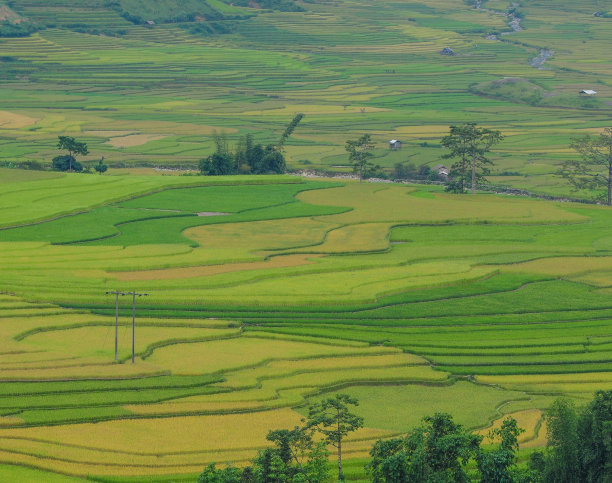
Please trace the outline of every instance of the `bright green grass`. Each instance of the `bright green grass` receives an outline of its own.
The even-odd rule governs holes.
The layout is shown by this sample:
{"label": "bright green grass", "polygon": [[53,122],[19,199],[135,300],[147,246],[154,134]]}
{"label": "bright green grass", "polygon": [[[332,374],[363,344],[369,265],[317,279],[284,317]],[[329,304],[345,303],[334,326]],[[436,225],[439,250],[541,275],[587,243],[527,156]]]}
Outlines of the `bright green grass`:
{"label": "bright green grass", "polygon": [[[54,243],[72,243],[94,241],[98,244],[121,245],[172,243],[194,243],[182,236],[181,232],[190,227],[207,224],[328,214],[343,212],[344,208],[309,206],[295,201],[294,196],[301,191],[335,186],[338,184],[309,182],[304,183],[239,185],[232,179],[227,179],[228,186],[213,186],[166,190],[159,193],[141,197],[115,205],[100,207],[88,212],[26,227],[0,231],[0,241],[46,241]],[[200,212],[218,212],[223,209],[223,216],[196,216]],[[263,181],[256,178],[251,178],[256,184]]]}
{"label": "bright green grass", "polygon": [[4,185],[0,206],[2,210],[2,219],[0,226],[10,226],[26,224],[85,210],[114,201],[135,197],[140,195],[173,187],[207,185],[238,185],[243,183],[262,184],[280,181],[290,183],[298,182],[295,178],[273,176],[269,177],[234,177],[228,178],[136,176],[99,176],[68,173],[60,177],[40,177],[35,174],[32,181],[25,177],[31,172],[24,172]]}
{"label": "bright green grass", "polygon": [[[503,390],[494,387],[477,385],[469,382],[459,381],[449,386],[417,385],[355,386],[340,391],[356,398],[360,405],[354,409],[355,413],[363,417],[365,426],[400,432],[407,432],[418,424],[422,418],[437,412],[445,412],[453,414],[454,420],[469,428],[485,427],[494,419],[499,417],[498,407],[503,403],[513,400],[528,399],[523,393]],[[385,401],[385,406],[397,409],[393,411],[381,411],[381,401]],[[456,404],[464,400],[467,404]]]}
{"label": "bright green grass", "polygon": [[0,479],[3,481],[8,481],[16,483],[29,483],[35,481],[42,481],[50,483],[74,483],[86,481],[86,479],[54,473],[37,469],[5,464],[1,464],[0,467]]}

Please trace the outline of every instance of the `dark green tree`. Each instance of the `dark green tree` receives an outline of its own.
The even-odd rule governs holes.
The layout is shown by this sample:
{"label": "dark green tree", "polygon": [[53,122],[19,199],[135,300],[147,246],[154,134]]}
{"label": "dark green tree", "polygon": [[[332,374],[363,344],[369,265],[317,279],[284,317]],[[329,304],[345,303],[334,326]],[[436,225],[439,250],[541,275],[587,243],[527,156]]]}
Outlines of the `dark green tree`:
{"label": "dark green tree", "polygon": [[216,147],[215,153],[214,153],[206,158],[200,160],[198,166],[201,173],[210,176],[231,175],[236,173],[236,166],[234,161],[234,157],[229,151],[226,135],[223,133],[218,135],[215,131],[213,135],[213,140]]}
{"label": "dark green tree", "polygon": [[551,406],[546,414],[547,432],[547,455],[544,476],[544,480],[548,482],[578,483],[582,482],[580,475],[579,455],[580,445],[577,432],[578,420],[576,408],[570,400],[564,399],[557,399]]}
{"label": "dark green tree", "polygon": [[52,165],[54,170],[59,171],[67,171],[82,172],[83,168],[82,164],[75,160],[72,156],[68,155],[60,155],[52,158]]}
{"label": "dark green tree", "polygon": [[373,155],[372,151],[374,147],[370,134],[365,134],[355,140],[350,140],[346,141],[345,149],[349,154],[349,160],[353,165],[353,171],[359,174],[360,183],[367,174],[368,168],[373,167],[369,160]]}
{"label": "dark green tree", "polygon": [[580,465],[583,470],[581,475],[582,481],[589,483],[603,482],[612,483],[612,391],[597,391],[594,398],[581,413],[578,419],[577,431],[578,435]]}
{"label": "dark green tree", "polygon": [[[265,155],[264,149],[261,144],[251,145],[251,146],[247,143],[246,159],[252,173],[256,174],[260,174],[264,171],[263,159]],[[250,139],[247,135],[247,141]]]}
{"label": "dark green tree", "polygon": [[197,483],[243,483],[242,472],[237,468],[230,466],[223,469],[217,469],[215,464],[210,464],[205,469],[198,477]]}
{"label": "dark green tree", "polygon": [[571,160],[564,163],[557,173],[569,181],[577,189],[604,190],[606,205],[612,205],[612,128],[607,128],[598,136],[594,137],[589,135],[572,140],[571,147],[581,156],[581,160]]}
{"label": "dark green tree", "polygon": [[287,127],[278,143],[276,147],[277,147],[278,151],[282,152],[284,145],[286,141],[291,135],[303,118],[305,114],[298,113],[293,119]]}
{"label": "dark green tree", "polygon": [[464,469],[469,459],[477,456],[481,437],[474,435],[453,422],[449,414],[437,413],[432,417],[423,418],[423,425],[412,430],[407,437],[386,441],[380,441],[375,444],[371,452],[372,459],[367,467],[375,483],[433,483],[452,482],[461,483],[471,481]]}
{"label": "dark green tree", "polygon": [[306,427],[314,429],[324,436],[326,442],[337,448],[338,468],[338,479],[343,482],[344,478],[342,470],[342,442],[347,435],[363,426],[363,418],[350,412],[349,406],[358,406],[358,400],[346,394],[337,394],[333,397],[327,398],[320,402],[309,407],[308,419]]}
{"label": "dark green tree", "polygon": [[85,143],[76,141],[74,137],[64,136],[58,136],[58,141],[57,148],[60,150],[64,150],[68,151],[68,171],[73,171],[73,164],[76,160],[75,155],[78,154],[83,155],[87,155],[89,152]]}
{"label": "dark green tree", "polygon": [[519,448],[518,441],[518,437],[524,430],[518,427],[517,422],[514,418],[508,417],[503,422],[501,427],[491,431],[489,435],[489,440],[500,439],[499,447],[489,450],[480,449],[477,456],[477,465],[481,475],[481,483],[515,483],[518,470],[516,466],[517,458],[516,454]]}
{"label": "dark green tree", "polygon": [[297,427],[291,430],[283,429],[268,432],[267,439],[275,445],[260,451],[250,465],[241,470],[231,467],[221,470],[210,464],[199,477],[198,483],[330,483],[330,475],[329,453],[323,440],[316,443],[312,440],[313,430],[305,426]]}
{"label": "dark green tree", "polygon": [[484,177],[489,173],[488,165],[493,163],[485,156],[494,145],[500,142],[504,138],[500,132],[479,127],[474,123],[467,123],[459,126],[451,125],[449,134],[442,139],[441,144],[451,152],[443,156],[444,159],[457,159],[450,169],[449,179],[446,190],[463,194],[467,185],[471,183],[471,193],[475,193],[477,181],[484,181]]}
{"label": "dark green tree", "polygon": [[234,154],[234,164],[239,174],[247,174],[251,172],[251,169],[247,161],[247,153],[246,136],[240,139],[236,147],[236,150]]}
{"label": "dark green tree", "polygon": [[379,440],[375,443],[370,452],[371,459],[366,465],[366,470],[372,477],[373,483],[400,483],[408,481],[409,467],[409,462],[405,438],[397,438],[386,440]]}
{"label": "dark green tree", "polygon": [[227,153],[215,153],[202,160],[201,159],[198,165],[200,172],[205,175],[212,176],[228,175],[235,174],[235,169],[234,160],[231,154]]}
{"label": "dark green tree", "polygon": [[104,157],[102,157],[97,165],[94,166],[95,171],[99,173],[100,174],[102,174],[107,171],[108,167],[107,165],[103,163]]}
{"label": "dark green tree", "polygon": [[286,172],[286,163],[285,159],[283,155],[275,146],[270,145],[266,147],[265,153],[262,159],[261,166],[261,173],[281,174]]}

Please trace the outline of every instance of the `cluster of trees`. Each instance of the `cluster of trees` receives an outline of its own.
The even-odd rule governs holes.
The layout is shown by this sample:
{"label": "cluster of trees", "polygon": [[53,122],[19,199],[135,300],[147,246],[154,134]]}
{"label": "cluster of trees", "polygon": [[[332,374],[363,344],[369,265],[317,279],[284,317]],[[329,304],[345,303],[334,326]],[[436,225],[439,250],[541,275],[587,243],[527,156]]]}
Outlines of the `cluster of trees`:
{"label": "cluster of trees", "polygon": [[439,181],[443,181],[447,179],[440,177],[437,171],[426,165],[417,166],[412,163],[396,163],[391,173],[392,180],[416,180]]}
{"label": "cluster of trees", "polygon": [[286,172],[286,162],[283,153],[275,145],[268,145],[264,147],[260,144],[255,144],[253,135],[248,134],[240,140],[234,152],[230,151],[225,135],[215,134],[214,138],[216,149],[214,153],[199,161],[198,168],[202,174],[210,176],[242,174],[281,174]]}
{"label": "cluster of trees", "polygon": [[[338,394],[309,407],[308,418],[303,420],[303,425],[290,430],[283,429],[268,432],[267,439],[274,443],[274,447],[261,450],[250,466],[240,469],[230,466],[224,469],[217,469],[214,464],[209,465],[198,478],[198,483],[327,483],[333,481],[330,473],[328,444],[337,449],[338,473],[338,481],[345,481],[342,469],[342,443],[347,435],[363,426],[363,419],[351,412],[351,406],[357,406],[359,401],[345,394]],[[315,434],[320,437],[315,441]]]}
{"label": "cluster of trees", "polygon": [[[60,155],[53,158],[52,163],[53,169],[58,171],[79,172],[83,172],[84,168],[82,164],[76,160],[76,155],[87,155],[89,152],[86,143],[77,141],[74,137],[66,136],[58,136],[58,141],[57,148],[68,152],[68,154]],[[102,157],[97,165],[94,166],[95,171],[101,174],[107,171],[107,166],[103,163],[104,157]]]}
{"label": "cluster of trees", "polygon": [[571,160],[564,163],[557,173],[569,181],[577,189],[601,190],[604,196],[600,196],[608,206],[612,205],[612,128],[605,128],[599,136],[588,135],[573,139],[571,146],[580,156],[580,160]]}
{"label": "cluster of trees", "polygon": [[[446,179],[447,190],[456,193],[465,193],[467,187],[471,186],[472,195],[475,191],[477,184],[485,181],[484,176],[489,173],[488,165],[493,164],[486,156],[492,147],[503,139],[502,134],[498,131],[478,127],[475,123],[467,123],[462,125],[450,127],[450,133],[442,139],[442,145],[450,151],[442,159],[457,159],[450,169],[449,175]],[[354,172],[358,175],[360,180],[371,177],[375,173],[381,173],[380,165],[374,165],[370,160],[373,156],[374,145],[369,134],[365,134],[358,139],[347,141],[345,148],[349,155],[349,161],[353,164]],[[410,164],[399,163],[395,165],[392,175],[394,179],[426,179],[432,181],[439,180],[438,174],[426,165],[418,168]]]}
{"label": "cluster of trees", "polygon": [[549,409],[546,420],[547,424],[548,444],[545,452],[532,453],[530,464],[537,476],[536,482],[591,483],[612,483],[612,391],[597,391],[593,400],[586,406],[578,408],[568,399],[557,399]]}
{"label": "cluster of trees", "polygon": [[23,21],[19,23],[12,22],[5,20],[0,23],[0,37],[26,37],[39,30],[40,27],[32,23],[27,21]]}
{"label": "cluster of trees", "polygon": [[216,146],[215,152],[199,162],[199,169],[202,174],[211,176],[239,174],[281,174],[286,172],[286,163],[283,153],[284,144],[304,117],[300,112],[292,120],[286,128],[276,145],[271,144],[264,147],[260,144],[255,144],[253,134],[248,134],[240,140],[234,152],[230,151],[226,136],[222,134],[214,134],[213,138]]}
{"label": "cluster of trees", "polygon": [[[469,186],[473,195],[478,184],[486,181],[485,177],[489,172],[489,167],[494,163],[486,156],[493,146],[503,140],[503,136],[499,131],[482,128],[473,123],[466,124],[450,127],[450,133],[442,139],[441,144],[450,151],[442,158],[458,160],[451,167],[446,190],[458,193],[464,193]],[[570,147],[580,155],[579,159],[570,160],[563,163],[557,173],[564,178],[578,190],[591,190],[600,192],[599,198],[608,206],[612,206],[612,128],[606,128],[597,136],[587,135],[572,139]]]}
{"label": "cluster of trees", "polygon": [[[612,483],[612,391],[598,391],[592,401],[583,408],[577,409],[569,400],[559,399],[551,406],[546,417],[548,442],[546,450],[533,452],[526,465],[518,466],[518,437],[523,431],[512,417],[507,417],[500,427],[491,431],[486,441],[493,444],[482,446],[483,438],[455,423],[450,415],[441,413],[423,419],[422,424],[403,437],[376,441],[370,453],[371,457],[365,468],[374,483],[458,483],[476,481],[485,483]],[[213,465],[207,466],[197,483],[323,483],[332,481],[329,469],[327,445],[335,446],[338,453],[338,480],[343,481],[341,453],[342,442],[347,434],[363,426],[363,420],[349,411],[349,406],[357,405],[357,401],[343,393],[311,407],[304,426],[288,430],[271,431],[267,437],[275,446],[261,451],[250,466],[240,469],[233,467],[218,469]],[[312,437],[317,432],[323,437],[316,442]]]}

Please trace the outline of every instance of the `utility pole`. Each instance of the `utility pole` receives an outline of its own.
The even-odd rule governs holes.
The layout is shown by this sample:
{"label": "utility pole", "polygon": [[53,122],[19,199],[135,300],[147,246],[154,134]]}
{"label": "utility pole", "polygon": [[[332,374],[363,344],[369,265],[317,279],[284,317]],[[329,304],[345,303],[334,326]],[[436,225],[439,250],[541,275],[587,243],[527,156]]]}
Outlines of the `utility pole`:
{"label": "utility pole", "polygon": [[135,302],[136,296],[140,297],[141,296],[147,296],[150,294],[144,293],[137,293],[134,291],[130,292],[127,292],[126,295],[132,295],[133,299],[132,322],[132,364],[136,363],[135,362]]}
{"label": "utility pole", "polygon": [[118,362],[118,320],[119,304],[118,300],[119,295],[126,295],[125,293],[117,291],[108,291],[104,294],[114,294],[116,297],[116,313],[115,336],[115,361]]}

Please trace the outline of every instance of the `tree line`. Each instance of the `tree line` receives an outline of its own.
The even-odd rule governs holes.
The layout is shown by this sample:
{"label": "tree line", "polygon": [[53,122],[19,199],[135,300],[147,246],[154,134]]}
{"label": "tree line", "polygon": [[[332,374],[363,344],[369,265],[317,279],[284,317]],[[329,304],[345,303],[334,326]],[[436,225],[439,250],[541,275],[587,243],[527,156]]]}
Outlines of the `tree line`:
{"label": "tree line", "polygon": [[[441,145],[449,151],[441,158],[455,160],[444,179],[447,191],[460,194],[468,192],[474,194],[478,186],[486,182],[486,176],[490,174],[490,167],[494,165],[488,154],[494,146],[505,138],[500,131],[481,127],[474,122],[450,126],[449,134],[442,138]],[[577,190],[588,190],[596,192],[599,200],[610,206],[612,202],[612,128],[605,128],[598,136],[588,135],[571,139],[570,147],[579,154],[579,158],[565,161],[555,173],[564,178]],[[380,177],[384,177],[379,166],[372,163],[374,145],[368,133],[355,140],[348,140],[345,147],[354,171],[361,181],[375,173]],[[411,164],[397,163],[391,174],[394,179],[409,179],[434,181],[442,179],[437,173],[425,165],[418,168]]]}
{"label": "tree line", "polygon": [[[453,421],[451,414],[439,413],[423,418],[420,425],[402,437],[378,440],[372,447],[365,469],[373,483],[465,483],[474,481],[485,483],[612,483],[612,391],[597,391],[592,401],[579,409],[571,400],[561,398],[556,400],[547,411],[545,418],[547,426],[547,445],[545,449],[532,452],[526,464],[518,464],[519,436],[523,431],[513,417],[506,417],[500,427],[492,430],[486,438],[472,433]],[[342,468],[342,444],[348,434],[363,427],[363,419],[352,412],[351,406],[358,406],[357,400],[345,394],[338,394],[311,406],[302,425],[290,430],[285,429],[270,431],[266,437],[274,446],[259,452],[250,465],[243,468],[231,466],[221,469],[211,463],[198,477],[198,483],[328,483],[345,480]],[[336,447],[338,469],[337,476],[332,476],[328,446]]]}
{"label": "tree line", "polygon": [[[484,184],[493,164],[488,155],[492,148],[505,138],[500,131],[481,127],[474,123],[450,126],[449,134],[442,138],[441,145],[449,151],[441,158],[455,160],[447,174],[441,175],[426,165],[417,167],[413,164],[396,163],[391,174],[393,179],[407,179],[437,181],[444,180],[447,191],[460,194],[470,192],[474,194],[479,185]],[[229,149],[226,134],[213,134],[213,140],[216,148],[214,153],[199,161],[198,167],[201,174],[211,176],[241,174],[281,174],[288,171],[284,154],[284,144],[305,116],[301,113],[296,115],[288,125],[277,143],[264,146],[260,143],[256,144],[252,133],[242,137],[233,151]],[[577,190],[589,190],[598,192],[600,201],[612,206],[612,128],[606,128],[597,136],[587,135],[572,139],[570,147],[579,154],[579,159],[568,160],[561,165],[556,173],[565,179]],[[380,165],[372,163],[375,145],[368,133],[356,139],[346,141],[345,148],[354,171],[361,180],[374,177],[387,177]],[[60,171],[81,172],[85,169],[75,156],[89,154],[86,143],[77,141],[73,136],[58,136],[57,148],[68,153],[52,158],[53,169]],[[94,168],[96,172],[104,173],[107,169],[102,158]],[[25,162],[24,167],[31,169],[43,169],[37,162]]]}

